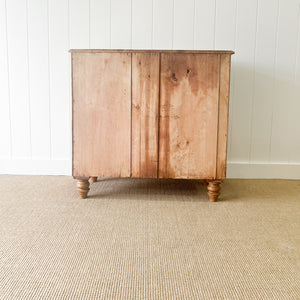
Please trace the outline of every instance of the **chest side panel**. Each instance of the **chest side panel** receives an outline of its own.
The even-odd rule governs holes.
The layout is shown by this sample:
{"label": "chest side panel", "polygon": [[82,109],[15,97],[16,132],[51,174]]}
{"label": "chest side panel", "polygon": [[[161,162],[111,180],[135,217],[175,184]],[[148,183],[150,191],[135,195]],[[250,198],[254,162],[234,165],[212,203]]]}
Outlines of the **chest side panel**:
{"label": "chest side panel", "polygon": [[228,123],[229,101],[230,79],[230,70],[231,56],[228,54],[221,54],[220,77],[220,85],[219,108],[219,115],[218,134],[218,138],[217,173],[217,179],[224,179],[226,176],[227,149],[228,131]]}
{"label": "chest side panel", "polygon": [[157,178],[158,152],[158,112],[159,90],[159,53],[132,53],[132,177]]}
{"label": "chest side panel", "polygon": [[126,177],[130,176],[130,141],[131,119],[131,53],[72,53],[72,76],[73,80],[72,84],[73,94],[73,176],[96,176],[119,177]]}
{"label": "chest side panel", "polygon": [[211,179],[215,178],[216,174],[217,141],[218,123],[219,70],[220,66],[220,56],[217,54],[161,54],[160,98],[159,153],[159,178],[188,178]]}

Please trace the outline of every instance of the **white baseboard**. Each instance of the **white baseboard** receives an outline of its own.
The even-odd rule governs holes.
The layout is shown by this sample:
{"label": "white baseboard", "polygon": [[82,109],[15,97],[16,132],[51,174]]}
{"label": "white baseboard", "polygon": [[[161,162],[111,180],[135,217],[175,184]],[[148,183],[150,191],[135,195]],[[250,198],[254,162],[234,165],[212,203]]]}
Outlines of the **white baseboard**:
{"label": "white baseboard", "polygon": [[242,163],[228,162],[227,167],[227,178],[263,179],[300,179],[300,164],[276,163],[257,163],[253,164],[247,163]]}
{"label": "white baseboard", "polygon": [[66,175],[70,176],[72,173],[71,161],[66,159],[67,160],[54,160],[32,159],[0,159],[0,174],[7,174],[30,175]]}
{"label": "white baseboard", "polygon": [[[300,164],[270,163],[260,163],[252,164],[240,162],[239,163],[233,162],[228,162],[227,167],[227,178],[264,179],[272,179],[276,178],[281,179],[300,179]],[[32,159],[34,160],[26,159],[0,159],[0,174],[38,175],[64,175],[71,176],[72,173],[71,160],[52,160]]]}

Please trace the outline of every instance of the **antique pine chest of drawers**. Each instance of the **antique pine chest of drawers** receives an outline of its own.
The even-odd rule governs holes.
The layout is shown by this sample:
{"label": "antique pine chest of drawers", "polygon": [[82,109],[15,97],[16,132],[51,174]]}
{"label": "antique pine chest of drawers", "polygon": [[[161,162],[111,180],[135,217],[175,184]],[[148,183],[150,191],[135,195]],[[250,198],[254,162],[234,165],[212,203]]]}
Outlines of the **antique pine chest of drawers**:
{"label": "antique pine chest of drawers", "polygon": [[77,189],[81,198],[86,198],[89,190],[89,180],[94,181],[99,177],[171,178],[202,179],[206,183],[210,201],[216,201],[220,191],[220,184],[226,175],[226,161],[230,66],[232,51],[140,50],[70,50],[72,59],[73,132],[73,176],[77,181]]}

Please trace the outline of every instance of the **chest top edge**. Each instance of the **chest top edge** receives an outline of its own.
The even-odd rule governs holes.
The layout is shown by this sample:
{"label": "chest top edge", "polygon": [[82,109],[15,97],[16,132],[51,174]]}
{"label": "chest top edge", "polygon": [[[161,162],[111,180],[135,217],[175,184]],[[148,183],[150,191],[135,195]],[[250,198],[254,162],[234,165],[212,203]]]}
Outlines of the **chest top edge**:
{"label": "chest top edge", "polygon": [[69,52],[74,53],[168,53],[181,54],[179,53],[186,54],[229,54],[231,55],[235,53],[234,51],[230,50],[160,50],[140,49],[137,50],[133,49],[70,49]]}

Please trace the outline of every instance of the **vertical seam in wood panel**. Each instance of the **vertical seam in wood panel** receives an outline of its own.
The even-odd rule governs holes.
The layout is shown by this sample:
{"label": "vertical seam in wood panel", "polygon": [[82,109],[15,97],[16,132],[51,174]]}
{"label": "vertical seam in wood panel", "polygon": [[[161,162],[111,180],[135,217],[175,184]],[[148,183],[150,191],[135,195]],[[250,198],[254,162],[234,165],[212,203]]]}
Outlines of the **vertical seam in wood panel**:
{"label": "vertical seam in wood panel", "polygon": [[47,23],[48,29],[47,27],[48,39],[48,53],[47,51],[48,57],[48,101],[49,119],[49,144],[50,150],[49,148],[49,153],[50,161],[52,158],[52,146],[51,127],[51,92],[50,69],[50,27],[49,8],[49,0],[47,0]]}
{"label": "vertical seam in wood panel", "polygon": [[158,129],[157,134],[157,178],[159,178],[159,156],[160,150],[159,152],[160,146],[160,106],[161,88],[161,51],[159,54],[159,64],[158,69],[159,73],[158,82],[158,112],[157,131]]}
{"label": "vertical seam in wood panel", "polygon": [[131,65],[130,84],[130,177],[132,177],[132,130],[133,126],[132,125],[132,82],[133,84],[132,77],[132,67],[133,53],[131,53]]}
{"label": "vertical seam in wood panel", "polygon": [[32,160],[32,139],[31,134],[32,136],[31,129],[31,102],[30,83],[30,79],[29,60],[29,39],[28,12],[28,0],[26,0],[26,22],[27,48],[27,80],[28,98],[28,103],[29,121],[29,136],[30,152],[30,156]]}
{"label": "vertical seam in wood panel", "polygon": [[[280,4],[280,0],[278,0],[277,11],[276,27],[275,48],[274,58],[273,71],[273,82],[272,87],[273,85],[273,92],[275,89],[275,85],[276,69],[277,54],[278,48],[278,36],[279,18],[280,9],[279,8]],[[274,110],[274,101],[272,101],[271,116],[271,124],[270,128],[271,128],[269,140],[269,156],[268,161],[269,163],[271,158],[272,144],[273,124]]]}
{"label": "vertical seam in wood panel", "polygon": [[219,114],[220,108],[220,94],[221,70],[221,55],[219,53],[219,75],[218,92],[218,97],[217,114],[217,133],[216,150],[216,155],[215,172],[215,179],[217,178],[218,160],[218,152],[219,134],[219,122],[220,112]]}
{"label": "vertical seam in wood panel", "polygon": [[256,14],[255,33],[254,48],[253,67],[252,69],[253,73],[252,92],[252,99],[250,117],[251,115],[250,126],[250,146],[248,159],[248,163],[251,163],[252,161],[252,151],[253,145],[252,141],[253,127],[253,119],[254,103],[256,86],[255,84],[256,74],[255,69],[256,71],[256,57],[257,45],[257,41],[258,21],[258,9],[259,5],[258,4],[258,0],[257,1]]}
{"label": "vertical seam in wood panel", "polygon": [[9,63],[8,44],[8,31],[7,12],[7,1],[5,0],[4,4],[5,6],[5,16],[6,34],[6,51],[7,69],[7,78],[8,96],[8,101],[9,115],[9,119],[10,137],[10,158],[12,158],[12,133],[11,114],[11,99],[10,82],[10,78],[9,73],[10,75],[9,68]]}

